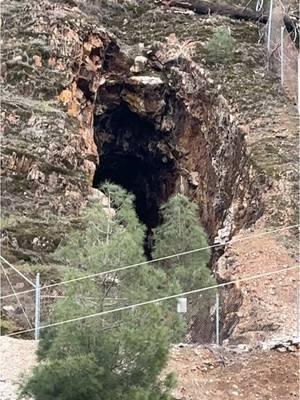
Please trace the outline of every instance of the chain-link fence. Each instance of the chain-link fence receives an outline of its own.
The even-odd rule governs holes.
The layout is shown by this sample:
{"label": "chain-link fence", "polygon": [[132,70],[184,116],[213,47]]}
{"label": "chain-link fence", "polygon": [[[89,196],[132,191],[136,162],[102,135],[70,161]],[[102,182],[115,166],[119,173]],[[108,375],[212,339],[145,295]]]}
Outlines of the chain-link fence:
{"label": "chain-link fence", "polygon": [[298,102],[298,108],[300,111],[299,98],[299,35],[295,20],[289,16],[290,9],[289,0],[271,0],[270,3],[269,17],[268,24],[266,28],[266,34],[267,42],[269,67],[277,73],[287,94],[297,105]]}
{"label": "chain-link fence", "polygon": [[[16,296],[3,296],[2,309],[10,321],[17,320],[20,325],[29,328],[22,334],[29,338],[38,337],[44,330],[44,325],[50,330],[52,325],[80,324],[85,321],[99,318],[108,329],[113,329],[117,321],[124,324],[131,320],[132,315],[143,320],[151,308],[155,307],[161,313],[161,323],[175,333],[174,342],[223,345],[234,344],[242,344],[254,346],[270,341],[275,338],[297,337],[297,284],[298,271],[296,266],[263,270],[256,276],[240,277],[209,288],[199,288],[182,293],[162,288],[153,295],[134,294],[128,299],[120,295],[116,286],[104,293],[102,286],[105,278],[106,285],[111,280],[102,276],[46,287],[30,289]],[[12,333],[16,335],[20,328],[15,330],[11,325]],[[141,266],[137,268],[150,268],[147,266]],[[101,290],[97,290],[101,285]]]}

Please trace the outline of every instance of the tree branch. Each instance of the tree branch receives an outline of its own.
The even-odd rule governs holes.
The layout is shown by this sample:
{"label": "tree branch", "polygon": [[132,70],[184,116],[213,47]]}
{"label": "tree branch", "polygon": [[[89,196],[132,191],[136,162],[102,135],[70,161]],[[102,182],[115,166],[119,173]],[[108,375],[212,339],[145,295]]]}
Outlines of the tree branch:
{"label": "tree branch", "polygon": [[203,0],[172,0],[168,3],[170,7],[177,7],[191,10],[200,15],[217,14],[230,17],[236,19],[241,19],[255,21],[259,21],[265,23],[267,22],[268,16],[243,7],[227,5],[228,4],[216,4],[215,2]]}

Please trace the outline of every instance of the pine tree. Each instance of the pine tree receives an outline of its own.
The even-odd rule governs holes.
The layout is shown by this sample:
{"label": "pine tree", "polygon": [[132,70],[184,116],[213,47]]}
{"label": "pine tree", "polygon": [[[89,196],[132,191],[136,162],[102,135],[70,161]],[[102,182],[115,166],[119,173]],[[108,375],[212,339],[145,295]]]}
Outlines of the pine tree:
{"label": "pine tree", "polygon": [[[167,255],[180,253],[208,246],[206,234],[199,222],[197,205],[181,194],[177,194],[169,199],[167,203],[161,207],[161,211],[163,223],[154,230],[154,243],[155,243],[153,255],[154,258],[159,258]],[[195,289],[213,282],[213,278],[207,265],[210,258],[210,251],[207,249],[202,251],[196,252],[186,255],[168,259],[159,263],[162,268],[171,278],[175,277],[184,291]]]}
{"label": "pine tree", "polygon": [[[79,321],[42,331],[43,335],[40,341],[38,355],[41,362],[34,370],[32,376],[23,387],[23,393],[38,400],[163,400],[170,399],[169,390],[172,379],[170,375],[163,383],[158,378],[167,361],[169,346],[177,334],[181,333],[182,326],[176,313],[176,300],[170,303],[153,304],[130,310],[126,310]],[[70,271],[65,278],[78,277],[144,261],[143,249],[145,233],[145,229],[139,222],[134,209],[134,197],[115,185],[105,185],[102,189],[108,197],[114,210],[104,210],[98,205],[87,209],[83,216],[82,229],[70,233],[55,255],[63,262],[68,262]],[[103,311],[144,300],[155,298],[160,292],[160,283],[168,281],[164,271],[160,269],[152,269],[148,266],[141,266],[130,270],[102,276],[93,279],[81,280],[66,286],[65,298],[56,303],[51,313],[50,321],[60,321]]]}
{"label": "pine tree", "polygon": [[[199,217],[197,205],[181,194],[176,194],[169,199],[161,208],[163,223],[154,230],[154,247],[153,258],[160,258],[168,255],[181,253],[196,249],[208,247],[207,238],[206,234],[199,222]],[[173,285],[179,287],[183,292],[208,286],[214,285],[216,282],[210,270],[207,266],[210,258],[210,249],[204,249],[206,250],[194,252],[190,254],[171,258],[159,262],[159,266],[168,276],[168,282],[172,282]],[[189,319],[193,318],[193,316],[203,314],[203,320],[208,314],[211,306],[214,300],[214,292],[210,290],[203,295],[197,295],[189,296]],[[172,291],[169,287],[167,291]]]}

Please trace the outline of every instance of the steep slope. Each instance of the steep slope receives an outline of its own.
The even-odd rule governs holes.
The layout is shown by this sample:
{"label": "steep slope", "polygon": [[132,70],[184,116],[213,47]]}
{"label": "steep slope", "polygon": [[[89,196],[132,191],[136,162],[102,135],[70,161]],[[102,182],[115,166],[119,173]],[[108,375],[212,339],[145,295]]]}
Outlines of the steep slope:
{"label": "steep slope", "polygon": [[[276,79],[265,68],[264,47],[260,44],[257,27],[251,23],[217,16],[201,18],[193,13],[154,4],[131,5],[127,2],[110,14],[101,16],[101,22],[115,32],[117,38],[100,26],[93,9],[85,3],[84,12],[74,4],[44,0],[23,2],[12,1],[3,3],[3,22],[4,30],[2,79],[3,159],[2,233],[3,254],[13,262],[26,261],[31,265],[39,262],[48,263],[51,271],[51,253],[72,224],[79,224],[76,218],[95,192],[93,188],[105,178],[112,178],[139,194],[137,185],[128,186],[131,176],[117,174],[119,169],[134,171],[143,164],[147,198],[139,197],[138,202],[146,205],[151,221],[146,220],[139,205],[139,215],[150,229],[159,222],[158,207],[172,193],[181,191],[197,201],[201,211],[199,218],[207,229],[211,241],[223,242],[229,238],[295,223],[297,183],[297,122],[294,108],[284,96]],[[295,321],[296,275],[290,280],[283,274],[282,279],[291,295],[287,296],[280,286],[275,287],[272,299],[268,298],[254,309],[255,299],[262,296],[263,287],[253,292],[242,286],[224,290],[223,339],[255,343],[280,335],[295,336]],[[221,248],[214,258],[213,267],[221,282],[255,273],[278,269],[296,263],[296,232],[292,231],[248,244],[253,250],[237,245]],[[213,66],[207,62],[207,41],[217,26],[229,27],[236,42],[233,64]],[[290,311],[279,320],[273,302]],[[256,329],[254,334],[247,334],[257,319],[267,321]],[[237,315],[241,301],[245,308]],[[119,117],[122,121],[121,128],[116,123]],[[268,267],[265,261],[269,256],[271,261]]]}

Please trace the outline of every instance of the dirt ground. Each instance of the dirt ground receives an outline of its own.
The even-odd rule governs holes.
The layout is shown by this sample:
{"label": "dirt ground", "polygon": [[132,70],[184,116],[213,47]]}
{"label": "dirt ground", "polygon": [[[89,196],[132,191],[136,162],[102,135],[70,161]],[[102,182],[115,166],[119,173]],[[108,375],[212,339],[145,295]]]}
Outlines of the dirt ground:
{"label": "dirt ground", "polygon": [[[298,323],[297,294],[299,290],[299,260],[294,245],[294,238],[287,232],[280,232],[271,236],[263,236],[244,241],[234,243],[229,246],[226,253],[219,261],[218,273],[226,281],[237,280],[237,284],[223,291],[224,298],[223,305],[223,312],[225,316],[225,323],[223,323],[223,339],[228,337],[231,344],[243,343],[255,348],[260,343],[284,340],[297,337]],[[282,269],[282,272],[243,282],[242,278],[261,274],[275,272]],[[238,236],[243,238],[243,233]],[[246,232],[244,236],[250,235]]]}
{"label": "dirt ground", "polygon": [[[177,374],[178,385],[174,393],[174,399],[179,400],[232,400],[236,399],[259,400],[291,400],[299,398],[299,352],[258,351],[248,352],[243,352],[244,348],[240,346],[233,349],[223,349],[219,350],[215,347],[191,346],[184,345],[183,347],[177,346],[172,349],[166,373],[173,371]],[[18,387],[22,374],[28,374],[36,361],[35,354],[36,342],[29,340],[24,340],[0,337],[1,356],[0,395],[1,400],[16,400]]]}
{"label": "dirt ground", "polygon": [[18,383],[20,383],[22,376],[28,374],[36,362],[35,352],[36,348],[36,342],[31,340],[15,339],[3,336],[0,339],[0,400],[16,400],[18,391]]}
{"label": "dirt ground", "polygon": [[259,400],[286,400],[299,399],[299,353],[281,353],[277,351],[259,351],[236,354],[225,350],[221,356],[216,350],[212,351],[201,348],[184,347],[186,348],[176,349],[172,351],[167,371],[176,371],[178,379],[178,387],[174,394],[176,400],[231,400],[236,399]]}

